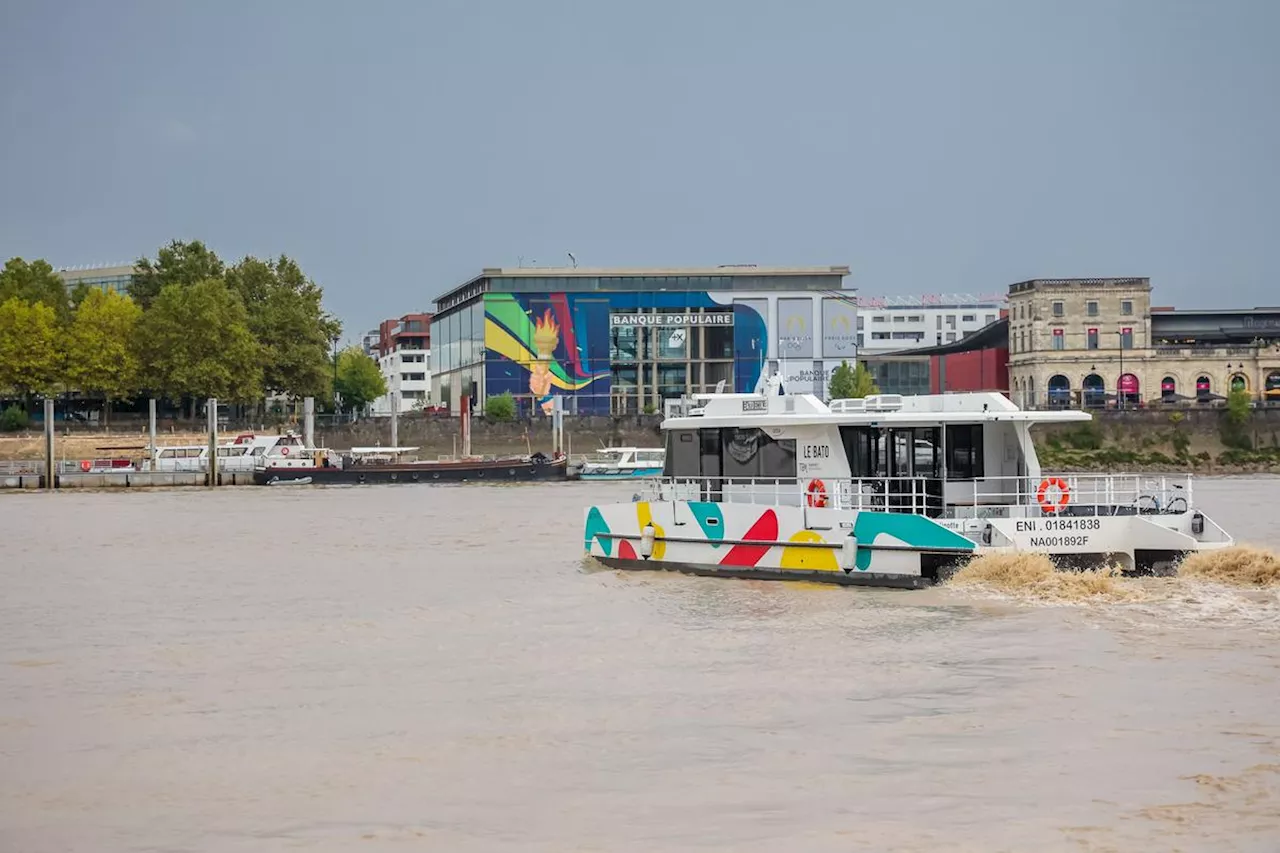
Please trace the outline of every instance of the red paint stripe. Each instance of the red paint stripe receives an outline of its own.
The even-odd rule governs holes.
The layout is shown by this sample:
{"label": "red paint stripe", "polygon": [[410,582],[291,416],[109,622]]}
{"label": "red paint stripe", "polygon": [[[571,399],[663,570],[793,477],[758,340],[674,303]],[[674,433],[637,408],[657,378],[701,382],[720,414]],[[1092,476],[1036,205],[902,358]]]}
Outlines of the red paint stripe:
{"label": "red paint stripe", "polygon": [[[719,564],[727,566],[754,567],[770,549],[771,545],[758,545],[736,544],[726,553]],[[776,542],[778,535],[778,520],[774,511],[770,509],[763,513],[743,536],[742,540]]]}
{"label": "red paint stripe", "polygon": [[637,554],[630,542],[626,540],[619,540],[618,557],[624,559],[634,560],[638,558]]}
{"label": "red paint stripe", "polygon": [[568,366],[572,368],[574,374],[579,378],[585,377],[576,342],[576,335],[573,323],[574,319],[568,305],[566,293],[552,293],[549,298],[555,311],[556,319],[561,331],[562,342],[566,356],[565,360]]}

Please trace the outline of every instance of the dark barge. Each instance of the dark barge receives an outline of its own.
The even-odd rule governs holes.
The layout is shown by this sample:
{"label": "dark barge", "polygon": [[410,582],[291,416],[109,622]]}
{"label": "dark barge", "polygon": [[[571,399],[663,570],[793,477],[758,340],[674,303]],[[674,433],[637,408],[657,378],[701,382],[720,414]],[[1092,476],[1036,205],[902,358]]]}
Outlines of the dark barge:
{"label": "dark barge", "polygon": [[530,456],[489,459],[468,459],[391,463],[387,464],[367,463],[345,458],[341,467],[329,465],[286,467],[268,467],[254,472],[254,484],[269,485],[296,483],[327,484],[376,484],[464,482],[504,482],[562,480],[567,478],[567,458],[554,459],[541,453],[535,453]]}

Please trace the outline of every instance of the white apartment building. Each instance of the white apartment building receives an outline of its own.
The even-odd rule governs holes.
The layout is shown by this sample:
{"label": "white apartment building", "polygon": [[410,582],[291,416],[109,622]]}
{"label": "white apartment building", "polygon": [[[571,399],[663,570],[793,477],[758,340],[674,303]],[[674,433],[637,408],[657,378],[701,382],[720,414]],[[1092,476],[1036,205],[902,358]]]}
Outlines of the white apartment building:
{"label": "white apartment building", "polygon": [[389,393],[378,398],[372,403],[372,415],[377,416],[389,416],[391,412],[391,392],[399,392],[400,413],[418,411],[429,405],[431,380],[429,365],[429,349],[397,349],[377,359]]}
{"label": "white apartment building", "polygon": [[997,294],[933,294],[921,296],[889,297],[858,297],[857,341],[860,360],[886,353],[955,342],[1000,318],[1000,311],[1005,308],[1007,297]]}
{"label": "white apartment building", "polygon": [[399,413],[419,411],[431,405],[430,341],[429,332],[431,314],[410,314],[398,319],[385,321],[380,326],[378,343],[373,355],[377,360],[389,392],[373,402],[371,408],[373,416],[390,416],[393,395],[399,395]]}

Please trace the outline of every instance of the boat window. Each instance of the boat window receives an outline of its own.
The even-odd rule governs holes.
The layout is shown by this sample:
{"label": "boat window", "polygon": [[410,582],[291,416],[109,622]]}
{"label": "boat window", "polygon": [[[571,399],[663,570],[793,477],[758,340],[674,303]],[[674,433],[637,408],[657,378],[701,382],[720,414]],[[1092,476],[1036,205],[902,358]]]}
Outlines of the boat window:
{"label": "boat window", "polygon": [[722,452],[721,459],[721,473],[727,479],[747,479],[764,478],[794,479],[797,475],[795,439],[775,440],[758,428],[724,428],[721,437]]}
{"label": "boat window", "polygon": [[698,477],[700,467],[698,433],[692,430],[672,430],[667,435],[667,451],[662,475],[669,477]]}
{"label": "boat window", "polygon": [[721,452],[722,448],[721,431],[717,429],[704,429],[699,431],[699,451],[702,477],[719,478],[722,472],[721,463]]}
{"label": "boat window", "polygon": [[696,435],[691,431],[673,431],[669,436],[664,471],[665,476],[746,479],[759,478],[793,480],[797,477],[796,444],[795,439],[774,439],[758,428],[699,429]]}
{"label": "boat window", "polygon": [[851,476],[856,479],[876,476],[877,442],[881,431],[867,427],[840,426],[842,442],[850,468]]}
{"label": "boat window", "polygon": [[939,447],[939,441],[940,427],[927,427],[914,429],[913,471],[917,477],[936,478],[940,476],[941,461]]}
{"label": "boat window", "polygon": [[983,477],[983,425],[949,426],[946,432],[946,449],[947,475],[949,480],[963,480]]}
{"label": "boat window", "polygon": [[893,449],[892,470],[892,476],[899,477],[911,476],[912,472],[913,444],[913,431],[909,429],[896,429],[890,431],[891,440]]}

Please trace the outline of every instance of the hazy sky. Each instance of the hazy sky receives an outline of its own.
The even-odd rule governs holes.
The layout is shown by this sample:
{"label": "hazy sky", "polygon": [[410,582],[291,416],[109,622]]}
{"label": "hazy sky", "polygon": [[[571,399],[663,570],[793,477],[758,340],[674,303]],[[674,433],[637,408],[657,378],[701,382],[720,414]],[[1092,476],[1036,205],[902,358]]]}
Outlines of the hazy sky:
{"label": "hazy sky", "polygon": [[428,308],[436,295],[490,265],[562,264],[571,250],[583,265],[848,264],[863,295],[991,291],[1029,277],[1149,275],[1156,303],[1198,307],[1280,304],[1280,3],[1273,0],[1002,0],[778,0],[586,0],[283,2],[0,0],[0,256],[47,257],[55,266],[131,260],[174,238],[202,238],[226,258],[289,253],[318,281],[352,337],[384,317]]}

